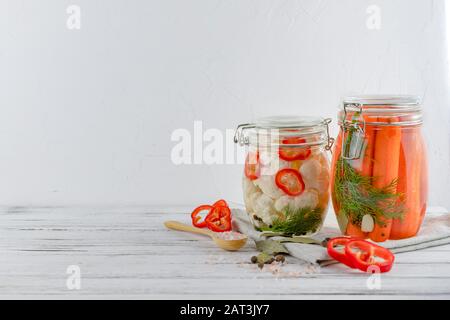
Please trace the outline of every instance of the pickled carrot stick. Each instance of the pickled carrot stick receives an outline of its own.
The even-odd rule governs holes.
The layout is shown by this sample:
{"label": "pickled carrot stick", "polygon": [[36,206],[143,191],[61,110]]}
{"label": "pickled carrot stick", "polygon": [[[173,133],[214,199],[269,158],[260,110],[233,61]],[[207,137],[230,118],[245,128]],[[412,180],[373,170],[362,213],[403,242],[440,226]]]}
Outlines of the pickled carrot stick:
{"label": "pickled carrot stick", "polygon": [[407,187],[408,194],[405,205],[406,208],[405,213],[406,220],[405,221],[406,232],[402,235],[403,238],[415,236],[419,230],[422,218],[421,216],[422,210],[420,191],[421,189],[421,181],[420,177],[422,169],[422,153],[423,151],[420,144],[420,135],[415,127],[412,134],[413,140],[409,141],[411,149],[412,149],[409,154],[405,154],[405,156],[411,157],[412,164],[408,173],[410,176],[410,183]]}
{"label": "pickled carrot stick", "polygon": [[[408,197],[408,193],[407,186],[411,177],[408,174],[408,168],[405,157],[405,146],[406,136],[410,133],[404,133],[402,137],[402,141],[401,145],[399,161],[399,178],[397,186],[397,192],[401,193],[402,195],[400,199],[403,203]],[[391,231],[390,238],[394,240],[403,238],[404,230],[407,223],[407,213],[408,209],[405,203],[405,209],[404,213],[403,220],[399,219],[393,219],[391,227]]]}
{"label": "pickled carrot stick", "polygon": [[402,199],[404,202],[404,212],[403,219],[394,219],[392,224],[391,235],[392,239],[400,239],[414,236],[418,231],[422,219],[421,215],[422,209],[420,192],[421,190],[421,172],[423,153],[419,128],[409,128],[402,136],[401,144],[399,170],[399,181],[397,187],[397,192],[402,193]]}
{"label": "pickled carrot stick", "polygon": [[[363,160],[361,173],[364,177],[365,176],[371,177],[373,172],[374,153],[375,143],[374,144],[375,138],[375,130],[373,126],[371,125],[366,125],[365,132],[366,147]],[[366,116],[365,119],[367,121]]]}
{"label": "pickled carrot stick", "polygon": [[346,231],[346,235],[363,239],[367,238],[367,233],[366,233],[362,231],[360,226],[355,225],[350,221],[349,220]]}
{"label": "pickled carrot stick", "polygon": [[[361,175],[371,177],[373,172],[374,155],[375,141],[375,135],[376,133],[374,127],[371,125],[365,125],[365,142],[366,146],[363,155],[361,155],[362,158]],[[360,226],[355,225],[350,221],[349,221],[346,232],[347,235],[365,239],[368,237],[368,233],[362,231]],[[364,115],[364,119],[367,123],[371,120],[368,115]]]}
{"label": "pickled carrot stick", "polygon": [[422,146],[420,142],[421,138],[419,128],[411,128],[410,136],[405,139],[405,159],[409,156],[411,163],[408,174],[410,177],[409,183],[406,187],[407,192],[407,196],[405,205],[406,209],[405,216],[405,233],[401,234],[403,238],[413,236],[418,232],[422,218],[421,213],[422,209],[420,192],[421,188],[421,182],[422,162],[424,158]]}
{"label": "pickled carrot stick", "polygon": [[[375,188],[383,188],[389,185],[394,179],[398,179],[400,154],[401,128],[393,126],[379,128],[376,133],[374,154],[373,175],[374,179],[373,184]],[[373,231],[369,233],[370,239],[377,242],[381,242],[387,240],[390,236],[390,232],[392,223],[392,219],[387,219],[382,217],[380,218],[382,225],[376,223]],[[378,118],[378,122],[389,122],[383,118]],[[392,118],[392,122],[398,121],[398,119]]]}
{"label": "pickled carrot stick", "polygon": [[421,161],[420,184],[420,197],[421,211],[421,215],[420,224],[422,224],[426,211],[427,206],[428,194],[428,168],[426,147],[425,142],[421,134],[419,133],[420,137],[421,149]]}

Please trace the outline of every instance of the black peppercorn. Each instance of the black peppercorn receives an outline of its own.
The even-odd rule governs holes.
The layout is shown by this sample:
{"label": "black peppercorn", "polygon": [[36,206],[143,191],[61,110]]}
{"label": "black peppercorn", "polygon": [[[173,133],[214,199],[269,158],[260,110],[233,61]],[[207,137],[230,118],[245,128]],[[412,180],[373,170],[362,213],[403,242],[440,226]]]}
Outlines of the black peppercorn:
{"label": "black peppercorn", "polygon": [[326,238],[322,241],[321,245],[324,247],[327,247],[328,242],[330,239],[331,238]]}

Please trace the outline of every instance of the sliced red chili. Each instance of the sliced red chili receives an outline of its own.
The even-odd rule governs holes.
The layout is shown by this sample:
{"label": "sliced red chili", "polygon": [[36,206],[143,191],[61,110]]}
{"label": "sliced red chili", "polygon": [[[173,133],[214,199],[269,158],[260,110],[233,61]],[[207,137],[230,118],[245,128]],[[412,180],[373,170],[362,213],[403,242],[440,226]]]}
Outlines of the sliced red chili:
{"label": "sliced red chili", "polygon": [[223,199],[221,199],[217,201],[212,205],[213,207],[220,206],[224,206],[228,207],[228,206],[227,202]]}
{"label": "sliced red chili", "polygon": [[[279,157],[284,160],[288,161],[303,160],[307,159],[310,155],[312,150],[308,147],[280,147],[279,150]],[[282,144],[288,145],[291,144],[299,144],[304,143],[307,141],[305,139],[297,137],[290,137],[292,138],[287,138],[282,140]]]}
{"label": "sliced red chili", "polygon": [[[327,247],[327,251],[330,256],[336,260],[352,268],[356,268],[353,262],[348,256],[346,252],[346,247],[349,243],[353,241],[358,240],[358,238],[352,237],[337,237],[332,239],[328,240]],[[366,253],[362,253],[360,259],[365,260],[370,256]],[[340,251],[336,249],[338,246],[342,247]]]}
{"label": "sliced red chili", "polygon": [[206,226],[206,218],[204,218],[202,221],[202,217],[199,214],[204,211],[207,211],[207,214],[205,214],[205,217],[211,213],[211,211],[213,208],[213,206],[207,205],[202,205],[200,206],[199,206],[192,211],[191,216],[193,225],[199,228],[202,228]]}
{"label": "sliced red chili", "polygon": [[[327,251],[330,256],[334,259],[352,268],[354,268],[354,266],[347,256],[345,250],[345,246],[354,239],[347,237],[335,237],[337,238],[330,239],[327,244]],[[336,249],[338,246],[342,246],[342,250],[338,250]]]}
{"label": "sliced red chili", "polygon": [[231,220],[231,212],[228,206],[215,206],[205,219],[206,225],[209,229],[216,232],[220,232],[229,231],[232,229]]}
{"label": "sliced red chili", "polygon": [[246,158],[244,172],[245,172],[245,176],[251,180],[253,180],[257,179],[260,175],[259,152],[249,152]]}
{"label": "sliced red chili", "polygon": [[302,194],[305,188],[305,185],[301,175],[297,170],[289,168],[285,168],[277,172],[275,178],[275,182],[277,186],[287,194],[292,196],[296,196]]}
{"label": "sliced red chili", "polygon": [[394,262],[394,256],[391,251],[385,248],[364,240],[353,240],[348,243],[345,248],[345,251],[348,258],[355,267],[365,272],[368,270],[370,266],[376,266],[381,273],[390,271]]}

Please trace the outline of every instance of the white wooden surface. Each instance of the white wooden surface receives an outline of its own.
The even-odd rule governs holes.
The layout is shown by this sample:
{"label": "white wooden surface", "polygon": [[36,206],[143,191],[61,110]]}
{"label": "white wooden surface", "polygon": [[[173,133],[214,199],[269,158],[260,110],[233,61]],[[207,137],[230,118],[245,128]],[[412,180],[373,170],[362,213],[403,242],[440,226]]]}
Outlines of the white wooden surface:
{"label": "white wooden surface", "polygon": [[[202,236],[166,230],[162,224],[164,220],[172,219],[188,221],[188,208],[122,207],[109,208],[3,207],[0,211],[0,298],[151,298],[156,299],[179,298],[200,298],[204,299],[225,298],[339,298],[343,297],[358,298],[450,298],[450,245],[414,252],[398,254],[395,266],[391,272],[381,276],[381,289],[371,290],[366,286],[367,275],[340,265],[335,265],[305,274],[296,274],[302,267],[292,259],[282,269],[286,274],[277,277],[266,269],[261,271],[247,261],[256,252],[251,242],[241,251],[232,253],[218,250],[212,242]],[[69,265],[78,265],[81,269],[81,290],[69,290],[66,285],[67,275],[66,270]]]}

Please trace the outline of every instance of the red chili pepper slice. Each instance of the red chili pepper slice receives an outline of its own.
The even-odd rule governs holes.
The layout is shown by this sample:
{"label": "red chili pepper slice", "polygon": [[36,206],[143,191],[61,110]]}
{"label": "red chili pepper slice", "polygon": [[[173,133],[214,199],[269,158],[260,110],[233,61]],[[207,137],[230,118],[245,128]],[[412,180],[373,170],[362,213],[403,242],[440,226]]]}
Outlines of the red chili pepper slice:
{"label": "red chili pepper slice", "polygon": [[[308,147],[280,147],[279,150],[279,157],[284,160],[288,161],[303,160],[307,159],[310,155],[312,150]],[[307,140],[297,137],[290,137],[292,138],[287,138],[282,140],[282,144],[299,144],[307,142],[305,141]]]}
{"label": "red chili pepper slice", "polygon": [[297,170],[289,168],[285,168],[277,172],[275,178],[275,182],[277,186],[287,194],[292,196],[296,196],[302,194],[305,188],[305,185],[301,175]]}
{"label": "red chili pepper slice", "polygon": [[[359,239],[352,237],[335,237],[337,238],[330,239],[327,244],[327,251],[330,256],[336,260],[352,268],[356,268],[352,260],[349,259],[345,250],[346,247],[349,243]],[[370,256],[366,253],[361,253],[361,260],[366,260]],[[336,250],[336,246],[343,246],[342,250]]]}
{"label": "red chili pepper slice", "polygon": [[[330,256],[334,259],[352,268],[354,268],[354,266],[347,256],[345,250],[345,246],[354,239],[347,237],[335,237],[337,238],[330,239],[327,244],[327,251]],[[338,246],[343,246],[342,250],[336,250],[337,245]]]}
{"label": "red chili pepper slice", "polygon": [[213,208],[213,206],[207,205],[201,205],[193,210],[191,214],[192,221],[193,225],[199,228],[202,228],[206,226],[206,218],[203,219],[203,221],[199,221],[203,218],[202,217],[198,215],[203,211],[208,211],[207,215],[204,216],[206,217],[210,214]]}
{"label": "red chili pepper slice", "polygon": [[229,231],[232,229],[231,220],[231,212],[228,206],[215,206],[211,211],[205,219],[206,225],[209,229],[216,232],[220,232]]}
{"label": "red chili pepper slice", "polygon": [[259,152],[254,153],[250,152],[247,156],[246,158],[244,172],[245,172],[245,176],[251,180],[253,180],[257,179],[260,175]]}
{"label": "red chili pepper slice", "polygon": [[217,201],[212,205],[213,207],[220,206],[224,206],[228,207],[228,206],[227,202],[223,199],[221,199]]}
{"label": "red chili pepper slice", "polygon": [[381,273],[390,271],[394,262],[395,258],[391,251],[385,248],[364,240],[353,240],[348,243],[345,248],[346,255],[353,265],[357,268],[365,272],[366,272],[370,266],[377,266]]}

